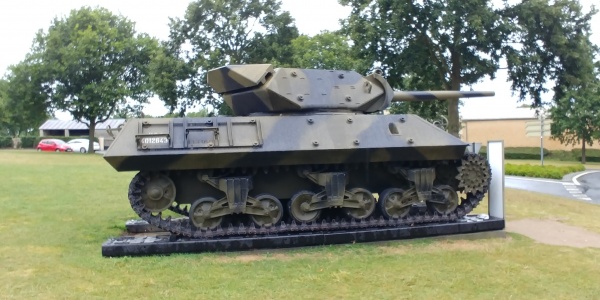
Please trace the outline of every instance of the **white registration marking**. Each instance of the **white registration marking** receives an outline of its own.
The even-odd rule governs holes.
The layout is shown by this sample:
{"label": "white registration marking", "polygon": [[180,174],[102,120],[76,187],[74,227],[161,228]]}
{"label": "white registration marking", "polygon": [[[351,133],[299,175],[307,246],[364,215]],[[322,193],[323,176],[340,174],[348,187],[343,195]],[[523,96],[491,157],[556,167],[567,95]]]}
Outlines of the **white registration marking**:
{"label": "white registration marking", "polygon": [[159,144],[168,143],[168,139],[165,137],[147,137],[142,139],[142,143],[147,144]]}

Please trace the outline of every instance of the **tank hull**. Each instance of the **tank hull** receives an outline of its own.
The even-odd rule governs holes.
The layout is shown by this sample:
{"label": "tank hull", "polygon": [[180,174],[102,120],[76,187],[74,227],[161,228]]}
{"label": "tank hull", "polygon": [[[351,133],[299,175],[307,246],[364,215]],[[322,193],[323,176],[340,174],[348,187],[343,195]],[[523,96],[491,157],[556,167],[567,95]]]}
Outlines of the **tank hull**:
{"label": "tank hull", "polygon": [[327,114],[272,116],[155,119],[134,119],[129,121],[103,157],[118,171],[133,171],[184,170],[284,166],[315,164],[345,164],[408,161],[461,160],[467,144],[415,115]]}

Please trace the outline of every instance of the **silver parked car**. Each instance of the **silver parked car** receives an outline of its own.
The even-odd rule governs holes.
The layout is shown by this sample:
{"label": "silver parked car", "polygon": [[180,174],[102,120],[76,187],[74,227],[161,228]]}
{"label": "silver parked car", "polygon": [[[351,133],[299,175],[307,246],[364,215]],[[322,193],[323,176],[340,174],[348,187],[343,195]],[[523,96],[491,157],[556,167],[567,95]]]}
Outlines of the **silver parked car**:
{"label": "silver parked car", "polygon": [[[72,139],[74,140],[70,140],[67,144],[74,150],[72,151],[80,151],[78,152],[84,153],[88,152],[89,143],[89,139]],[[99,143],[95,142],[93,144],[94,151],[99,151],[100,147]]]}

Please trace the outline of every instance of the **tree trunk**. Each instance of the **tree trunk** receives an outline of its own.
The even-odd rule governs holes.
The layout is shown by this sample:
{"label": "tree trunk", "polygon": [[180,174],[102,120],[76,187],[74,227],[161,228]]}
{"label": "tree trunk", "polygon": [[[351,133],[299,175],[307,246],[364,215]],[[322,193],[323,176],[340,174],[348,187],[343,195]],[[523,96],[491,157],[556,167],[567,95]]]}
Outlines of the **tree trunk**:
{"label": "tree trunk", "polygon": [[581,160],[582,164],[586,164],[586,151],[585,142],[586,141],[582,140],[582,153]]}
{"label": "tree trunk", "polygon": [[20,149],[22,146],[22,142],[21,138],[17,137],[13,137],[12,140],[13,149]]}
{"label": "tree trunk", "polygon": [[[459,118],[458,99],[447,99],[448,111],[448,127],[447,129],[449,133],[459,138],[460,125]],[[461,82],[461,68],[459,58],[461,57],[456,52],[452,51],[451,56],[452,65],[451,72],[451,90],[459,90]]]}
{"label": "tree trunk", "polygon": [[88,154],[92,154],[95,153],[94,147],[94,143],[95,131],[96,123],[95,118],[94,120],[90,120],[89,127],[89,135]]}
{"label": "tree trunk", "polygon": [[458,99],[449,99],[448,101],[447,99],[448,109],[448,129],[447,127],[448,133],[449,133],[457,137],[459,137],[460,124],[459,123]]}
{"label": "tree trunk", "polygon": [[[459,116],[459,111],[458,107],[459,101],[458,99],[447,99],[448,111],[448,127],[447,129],[449,133],[459,138],[460,125]],[[460,86],[460,77],[456,78],[456,80],[454,76],[452,77],[451,88],[453,90],[459,90]]]}

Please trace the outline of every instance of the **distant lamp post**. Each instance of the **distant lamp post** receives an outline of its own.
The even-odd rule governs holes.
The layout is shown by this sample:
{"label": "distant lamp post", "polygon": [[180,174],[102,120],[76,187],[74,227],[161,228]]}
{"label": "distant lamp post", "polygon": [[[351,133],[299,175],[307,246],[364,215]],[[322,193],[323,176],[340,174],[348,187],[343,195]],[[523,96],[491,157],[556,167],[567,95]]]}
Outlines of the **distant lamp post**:
{"label": "distant lamp post", "polygon": [[540,114],[539,112],[540,127],[540,150],[541,164],[543,167],[544,163],[544,154],[543,149],[544,141],[543,136],[544,138],[544,115],[542,111]]}

